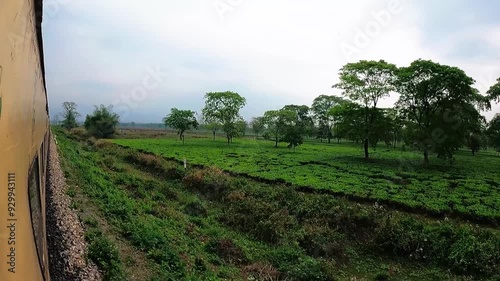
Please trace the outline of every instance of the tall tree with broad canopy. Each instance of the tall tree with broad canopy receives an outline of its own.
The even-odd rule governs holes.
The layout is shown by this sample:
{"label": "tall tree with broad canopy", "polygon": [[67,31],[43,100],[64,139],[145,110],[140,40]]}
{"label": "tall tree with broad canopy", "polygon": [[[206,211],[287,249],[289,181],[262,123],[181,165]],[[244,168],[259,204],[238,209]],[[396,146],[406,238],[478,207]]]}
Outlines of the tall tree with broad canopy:
{"label": "tall tree with broad canopy", "polygon": [[242,119],[239,112],[246,104],[246,99],[237,93],[229,91],[224,92],[210,92],[205,95],[205,106],[202,111],[205,120],[209,123],[213,123],[220,124],[226,134],[228,145],[232,140],[232,138],[238,134],[236,123]]}
{"label": "tall tree with broad canopy", "polygon": [[63,119],[61,124],[63,128],[64,128],[68,130],[78,127],[77,119],[80,115],[77,110],[77,106],[76,103],[72,102],[64,102],[62,105],[63,109],[62,116]]}
{"label": "tall tree with broad canopy", "polygon": [[192,128],[196,129],[199,125],[195,115],[195,112],[190,110],[180,110],[176,108],[172,108],[170,114],[163,118],[163,123],[164,121],[165,126],[177,130],[180,140],[182,140],[183,144],[185,139],[184,136],[185,131],[189,130]]}
{"label": "tall tree with broad canopy", "polygon": [[259,135],[265,128],[264,118],[262,117],[254,117],[250,123],[250,127],[251,126],[253,131],[256,135],[258,137]]}
{"label": "tall tree with broad canopy", "polygon": [[351,63],[347,64],[341,69],[339,74],[340,78],[340,82],[332,87],[343,90],[343,95],[352,101],[361,104],[364,110],[363,121],[357,125],[362,127],[364,133],[363,142],[365,159],[369,159],[369,138],[370,132],[377,121],[376,119],[377,113],[376,109],[380,100],[390,95],[391,92],[395,90],[395,84],[397,68],[394,64],[387,63],[383,60],[377,61],[367,61],[363,60],[356,63]]}
{"label": "tall tree with broad canopy", "polygon": [[488,127],[486,131],[487,137],[488,135],[489,143],[490,147],[493,147],[497,152],[499,156],[500,154],[500,114],[496,114],[494,118],[489,122]]}
{"label": "tall tree with broad canopy", "polygon": [[332,130],[335,122],[334,116],[329,113],[332,108],[337,105],[345,101],[340,97],[335,96],[331,95],[321,95],[314,99],[311,109],[320,131],[320,137],[328,139],[328,143],[330,143],[333,136]]}
{"label": "tall tree with broad canopy", "polygon": [[479,122],[481,116],[477,109],[490,107],[486,98],[482,96],[472,86],[475,82],[472,78],[466,75],[464,71],[458,68],[439,64],[428,60],[416,60],[408,67],[404,67],[399,70],[397,86],[400,96],[397,106],[406,120],[409,134],[423,152],[425,165],[429,164],[429,154],[435,151],[440,158],[452,160],[454,152],[462,146],[468,135]]}

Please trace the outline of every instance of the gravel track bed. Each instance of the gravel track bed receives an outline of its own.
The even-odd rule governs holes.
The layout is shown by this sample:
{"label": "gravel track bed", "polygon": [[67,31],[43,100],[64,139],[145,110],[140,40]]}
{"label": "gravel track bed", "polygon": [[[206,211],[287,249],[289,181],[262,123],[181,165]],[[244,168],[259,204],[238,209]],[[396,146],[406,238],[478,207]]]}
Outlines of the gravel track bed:
{"label": "gravel track bed", "polygon": [[47,209],[47,234],[51,281],[84,281],[103,280],[95,264],[86,260],[87,246],[88,246],[84,238],[84,230],[82,225],[75,210],[71,209],[71,199],[66,193],[66,183],[64,175],[61,169],[57,147],[53,138],[51,138],[49,155],[48,160],[46,199]]}

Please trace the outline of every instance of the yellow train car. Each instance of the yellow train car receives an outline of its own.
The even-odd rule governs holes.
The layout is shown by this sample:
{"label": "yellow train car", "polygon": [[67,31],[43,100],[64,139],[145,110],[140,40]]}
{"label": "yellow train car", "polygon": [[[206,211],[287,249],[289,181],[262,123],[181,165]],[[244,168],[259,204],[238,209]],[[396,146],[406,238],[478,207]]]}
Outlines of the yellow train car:
{"label": "yellow train car", "polygon": [[46,281],[50,280],[46,240],[45,207],[46,168],[49,140],[49,117],[45,83],[41,26],[43,10],[42,0],[0,0],[0,281]]}

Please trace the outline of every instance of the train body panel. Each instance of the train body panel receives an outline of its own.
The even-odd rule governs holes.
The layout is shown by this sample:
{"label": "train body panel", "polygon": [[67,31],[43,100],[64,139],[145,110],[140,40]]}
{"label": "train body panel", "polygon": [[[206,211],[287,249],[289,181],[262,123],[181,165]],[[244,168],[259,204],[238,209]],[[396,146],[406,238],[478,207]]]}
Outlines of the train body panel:
{"label": "train body panel", "polygon": [[34,280],[49,280],[45,217],[45,195],[46,173],[49,139],[49,119],[44,74],[40,27],[41,23],[42,7],[41,0],[0,0],[0,178],[0,281]]}

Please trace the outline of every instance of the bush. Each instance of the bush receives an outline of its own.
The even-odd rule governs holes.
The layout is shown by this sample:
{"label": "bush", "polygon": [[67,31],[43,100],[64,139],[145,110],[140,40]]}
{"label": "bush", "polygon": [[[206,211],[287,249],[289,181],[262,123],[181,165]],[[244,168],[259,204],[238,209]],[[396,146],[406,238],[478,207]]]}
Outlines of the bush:
{"label": "bush", "polygon": [[237,264],[245,264],[248,260],[245,254],[241,248],[235,244],[232,240],[228,239],[216,239],[218,240],[213,240],[208,243],[206,247],[208,251],[217,255],[226,263]]}
{"label": "bush", "polygon": [[77,127],[78,128],[73,128],[69,131],[70,135],[79,140],[81,140],[85,139],[88,135],[87,131],[83,128]]}
{"label": "bush", "polygon": [[213,200],[220,200],[230,191],[231,187],[231,180],[230,176],[226,174],[221,170],[215,167],[210,167],[205,169],[199,170],[195,170],[183,178],[183,183],[188,189],[193,190],[198,192],[207,198]]}
{"label": "bush", "polygon": [[251,280],[272,281],[281,280],[281,273],[273,265],[266,263],[255,263],[250,265],[246,266],[242,269],[242,273],[245,280]]}
{"label": "bush", "polygon": [[91,239],[92,239],[89,246],[88,258],[94,262],[99,268],[103,273],[103,280],[107,281],[122,280],[126,279],[124,270],[123,270],[120,258],[119,257],[118,249],[113,245],[111,241],[104,236],[98,234],[94,234]]}
{"label": "bush", "polygon": [[295,234],[298,227],[298,223],[295,217],[289,214],[287,209],[276,206],[262,200],[259,200],[249,196],[245,196],[243,192],[231,192],[227,197],[228,205],[220,219],[227,224],[252,235],[256,238],[268,243],[279,244],[284,241],[288,237]]}
{"label": "bush", "polygon": [[87,130],[89,134],[97,138],[109,138],[113,136],[116,131],[116,127],[119,121],[119,116],[115,113],[112,112],[112,107],[105,107],[103,104],[98,107],[96,106],[94,111],[92,115],[87,115],[84,125]]}
{"label": "bush", "polygon": [[126,160],[137,165],[139,165],[153,172],[158,174],[162,174],[169,178],[174,179],[182,179],[186,173],[178,165],[174,165],[169,163],[166,163],[165,160],[158,156],[142,153],[135,153],[135,152],[126,156]]}
{"label": "bush", "polygon": [[184,207],[184,212],[189,215],[192,216],[198,216],[203,217],[207,216],[208,212],[204,205],[199,201],[195,201],[191,202]]}

